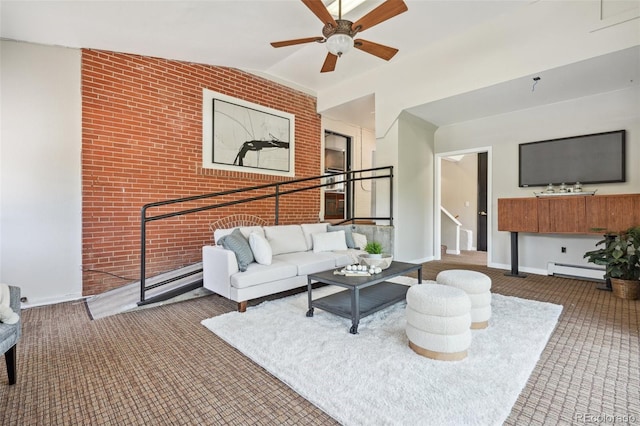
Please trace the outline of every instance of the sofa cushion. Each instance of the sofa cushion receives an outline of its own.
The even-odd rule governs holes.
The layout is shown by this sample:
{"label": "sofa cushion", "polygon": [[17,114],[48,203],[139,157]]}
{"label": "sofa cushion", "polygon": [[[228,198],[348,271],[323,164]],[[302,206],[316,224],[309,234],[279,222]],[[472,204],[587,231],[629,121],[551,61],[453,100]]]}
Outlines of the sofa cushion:
{"label": "sofa cushion", "polygon": [[366,247],[367,243],[367,239],[366,235],[360,233],[352,232],[352,236],[354,241],[355,248],[363,250]]}
{"label": "sofa cushion", "polygon": [[315,253],[310,251],[308,252],[297,252],[278,255],[278,259],[296,266],[298,275],[306,275],[323,271],[335,268],[336,264],[335,255],[329,252]]}
{"label": "sofa cushion", "polygon": [[230,278],[230,282],[232,286],[239,289],[246,288],[288,278],[297,276],[297,266],[274,257],[272,261],[271,265],[262,265],[258,263],[251,263],[245,272],[232,274]]}
{"label": "sofa cushion", "polygon": [[340,230],[335,232],[317,233],[312,235],[313,243],[313,252],[316,253],[337,250],[346,250],[347,248],[344,231]]}
{"label": "sofa cushion", "polygon": [[348,249],[346,250],[337,250],[330,253],[335,257],[336,267],[342,267],[351,264],[357,264],[360,262],[359,255],[367,253],[363,250],[353,249]]}
{"label": "sofa cushion", "polygon": [[258,233],[260,236],[265,237],[264,230],[262,226],[243,226],[238,228],[244,237],[248,240],[251,233]]}
{"label": "sofa cushion", "polygon": [[326,233],[327,229],[328,223],[315,223],[313,224],[302,224],[301,227],[303,231],[307,245],[307,250],[313,250],[313,245],[312,234],[317,233]]}
{"label": "sofa cushion", "polygon": [[278,226],[270,226],[264,227],[265,235],[271,246],[273,255],[295,252],[302,252],[307,251],[307,244],[302,229],[300,225],[282,225]]}
{"label": "sofa cushion", "polygon": [[214,242],[218,245],[220,244],[219,240],[223,237],[232,233],[235,229],[239,229],[243,236],[248,240],[249,236],[252,232],[256,232],[264,238],[264,232],[263,227],[259,226],[246,226],[244,227],[215,229],[213,234],[214,238]]}
{"label": "sofa cushion", "polygon": [[354,242],[352,234],[352,230],[351,226],[346,225],[340,226],[336,226],[330,225],[326,228],[328,232],[334,232],[342,230],[345,232],[345,238],[346,244],[348,248],[356,248],[355,242]]}
{"label": "sofa cushion", "polygon": [[249,243],[255,259],[259,263],[265,265],[270,265],[272,261],[272,250],[270,245],[268,241],[263,236],[256,232],[252,232],[249,236]]}
{"label": "sofa cushion", "polygon": [[254,256],[249,243],[242,234],[239,229],[234,229],[230,234],[220,238],[219,242],[225,249],[233,251],[236,256],[239,270],[243,272],[247,270],[248,265],[254,261]]}

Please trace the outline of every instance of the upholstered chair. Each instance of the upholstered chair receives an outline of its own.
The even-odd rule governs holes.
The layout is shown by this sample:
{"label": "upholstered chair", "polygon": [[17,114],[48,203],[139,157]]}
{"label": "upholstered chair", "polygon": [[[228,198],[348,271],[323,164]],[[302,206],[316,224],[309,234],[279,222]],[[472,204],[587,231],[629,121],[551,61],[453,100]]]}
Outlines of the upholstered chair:
{"label": "upholstered chair", "polygon": [[[0,353],[4,353],[5,357],[9,382],[9,386],[16,383],[16,362],[17,358],[16,353],[16,346],[21,334],[21,318],[16,324],[7,324],[0,321]],[[12,310],[20,316],[20,288],[15,286],[9,286],[10,294],[10,306]]]}

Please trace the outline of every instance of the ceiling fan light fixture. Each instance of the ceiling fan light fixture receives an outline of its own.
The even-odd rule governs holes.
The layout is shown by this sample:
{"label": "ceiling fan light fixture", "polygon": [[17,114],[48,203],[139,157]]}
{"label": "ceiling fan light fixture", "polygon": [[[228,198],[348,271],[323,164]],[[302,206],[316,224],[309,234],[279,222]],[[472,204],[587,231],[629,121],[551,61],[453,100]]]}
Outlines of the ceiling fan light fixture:
{"label": "ceiling fan light fixture", "polygon": [[354,45],[354,41],[352,37],[346,34],[342,34],[338,33],[331,36],[326,40],[326,46],[329,52],[339,57],[346,53],[352,49]]}

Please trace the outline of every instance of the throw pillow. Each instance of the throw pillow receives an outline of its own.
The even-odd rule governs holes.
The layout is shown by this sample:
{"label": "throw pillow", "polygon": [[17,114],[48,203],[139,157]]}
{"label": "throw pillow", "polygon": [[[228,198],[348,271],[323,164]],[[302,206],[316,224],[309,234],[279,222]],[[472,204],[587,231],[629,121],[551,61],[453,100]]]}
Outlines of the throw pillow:
{"label": "throw pillow", "polygon": [[232,251],[235,253],[239,269],[242,273],[247,270],[248,265],[254,261],[254,256],[248,241],[243,236],[239,229],[235,229],[232,233],[219,239],[219,242],[224,248]]}
{"label": "throw pillow", "polygon": [[345,235],[346,244],[348,248],[354,248],[356,247],[352,234],[352,228],[349,226],[335,226],[329,225],[327,229],[328,232],[344,231]]}
{"label": "throw pillow", "polygon": [[240,230],[243,236],[248,240],[251,233],[255,232],[262,236],[263,238],[265,235],[262,226],[245,226],[243,227],[239,227]]}
{"label": "throw pillow", "polygon": [[213,235],[214,237],[214,241],[216,245],[221,245],[221,244],[220,240],[224,237],[232,233],[235,228],[230,228],[228,229],[217,229],[215,230]]}
{"label": "throw pillow", "polygon": [[307,250],[312,250],[313,246],[312,234],[317,233],[322,233],[327,232],[328,223],[315,223],[311,224],[302,224],[301,227],[303,231],[306,240],[307,246]]}
{"label": "throw pillow", "polygon": [[347,250],[347,246],[345,240],[345,234],[343,230],[340,231],[321,233],[312,234],[313,244],[313,252],[316,253],[325,251],[342,250]]}
{"label": "throw pillow", "polygon": [[352,232],[352,236],[354,241],[355,247],[361,250],[365,250],[364,249],[367,244],[367,239],[366,235],[354,232]]}
{"label": "throw pillow", "polygon": [[272,248],[273,255],[296,252],[303,252],[307,251],[307,244],[300,225],[280,225],[278,226],[270,226],[264,227],[265,235]]}
{"label": "throw pillow", "polygon": [[270,265],[272,262],[272,251],[271,247],[269,243],[263,236],[256,232],[252,232],[249,236],[249,244],[254,256],[257,263],[264,265]]}

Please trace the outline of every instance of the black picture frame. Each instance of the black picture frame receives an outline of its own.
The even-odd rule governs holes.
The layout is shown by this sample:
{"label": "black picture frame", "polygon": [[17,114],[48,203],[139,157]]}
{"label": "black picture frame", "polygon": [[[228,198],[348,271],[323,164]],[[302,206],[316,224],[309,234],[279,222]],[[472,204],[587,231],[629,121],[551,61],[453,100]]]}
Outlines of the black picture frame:
{"label": "black picture frame", "polygon": [[295,143],[294,139],[295,115],[204,89],[203,94],[203,167],[216,169],[286,176],[295,176]]}

